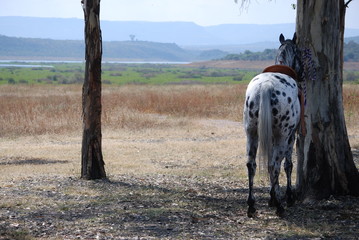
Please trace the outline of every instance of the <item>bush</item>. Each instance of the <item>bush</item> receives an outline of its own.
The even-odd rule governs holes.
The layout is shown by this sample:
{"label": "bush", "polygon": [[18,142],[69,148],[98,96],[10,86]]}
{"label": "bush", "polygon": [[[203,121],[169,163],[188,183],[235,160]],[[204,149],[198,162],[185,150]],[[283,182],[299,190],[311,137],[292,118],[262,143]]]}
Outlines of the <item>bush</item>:
{"label": "bush", "polygon": [[8,80],[8,84],[16,84],[16,82],[13,78],[9,78]]}

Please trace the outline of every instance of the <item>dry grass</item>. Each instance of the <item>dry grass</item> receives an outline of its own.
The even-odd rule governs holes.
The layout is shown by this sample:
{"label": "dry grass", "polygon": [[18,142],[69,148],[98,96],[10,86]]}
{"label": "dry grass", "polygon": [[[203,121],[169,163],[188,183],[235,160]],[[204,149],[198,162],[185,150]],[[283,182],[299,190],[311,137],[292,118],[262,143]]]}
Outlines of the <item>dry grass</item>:
{"label": "dry grass", "polygon": [[[154,173],[158,170],[158,164],[167,165],[166,171],[183,172],[187,173],[195,171],[200,175],[207,174],[213,176],[217,174],[240,175],[244,174],[235,167],[239,157],[244,159],[245,138],[241,124],[245,85],[216,85],[172,86],[139,86],[103,87],[103,138],[104,154],[110,173],[140,172],[147,171]],[[81,137],[81,86],[1,86],[0,91],[0,127],[1,155],[2,161],[40,161],[45,159],[52,162],[51,167],[45,164],[36,164],[38,174],[64,173],[71,175],[78,175]],[[359,148],[358,128],[359,108],[359,85],[345,85],[344,90],[344,105],[350,141],[353,148]],[[3,173],[10,172],[14,175],[26,175],[31,165],[10,164],[2,166]],[[224,164],[223,159],[233,171],[216,172],[216,166]],[[176,164],[181,166],[180,170],[176,169]],[[201,162],[202,155],[206,161]]]}
{"label": "dry grass", "polygon": [[[183,117],[198,117],[219,118],[237,120],[241,119],[242,102],[244,97],[244,86],[139,86],[105,87],[103,91],[103,128],[117,129],[121,128],[138,129],[171,126],[164,118],[153,116],[158,115],[172,116],[177,118],[176,124],[181,124]],[[81,86],[2,86],[0,90],[0,136],[40,135],[45,134],[61,134],[77,132],[81,129]]]}
{"label": "dry grass", "polygon": [[[163,172],[171,172],[181,174],[195,172],[199,175],[207,174],[205,165],[209,165],[215,173],[216,165],[224,164],[221,160],[226,159],[225,152],[233,154],[227,163],[233,166],[237,160],[234,156],[239,154],[237,146],[239,141],[245,141],[241,126],[233,121],[241,121],[245,86],[228,86],[224,85],[202,86],[172,86],[138,86],[104,87],[103,92],[103,152],[107,165],[106,169],[109,175],[129,172],[154,174],[159,169],[157,165],[167,165]],[[1,162],[11,164],[4,164],[1,169],[2,180],[8,178],[11,171],[11,177],[24,177],[29,174],[43,175],[60,173],[66,175],[79,175],[79,164],[81,144],[81,86],[1,86],[0,91],[0,140],[1,149],[0,158]],[[198,153],[206,154],[206,160],[202,163]],[[52,164],[35,164],[45,160]],[[172,166],[176,164],[184,165],[179,169]],[[206,118],[227,120],[202,120]],[[222,125],[229,124],[232,128],[228,128]],[[233,124],[237,124],[236,130],[233,129]],[[230,174],[235,175],[234,170]]]}
{"label": "dry grass", "polygon": [[[104,130],[117,129],[125,129],[138,130],[152,128],[168,128],[186,125],[189,119],[198,118],[225,119],[240,122],[242,118],[242,110],[246,85],[195,85],[193,86],[128,86],[116,87],[105,86],[103,90],[103,126]],[[81,86],[76,85],[66,86],[21,86],[0,86],[0,137],[7,137],[30,136],[49,134],[81,134],[82,121],[81,116]],[[344,85],[344,106],[347,126],[349,130],[353,144],[357,146],[359,107],[359,85]]]}
{"label": "dry grass", "polygon": [[[299,204],[288,210],[288,217],[284,219],[274,217],[274,211],[265,205],[269,197],[266,183],[257,178],[255,183],[260,217],[250,220],[246,216],[247,171],[245,165],[245,136],[241,120],[245,86],[214,85],[210,86],[137,86],[105,87],[103,91],[103,153],[110,182],[77,180],[80,174],[81,128],[81,86],[0,86],[0,184],[1,196],[5,196],[0,203],[0,237],[11,239],[97,239],[115,239],[141,237],[148,239],[262,239],[269,238],[294,239],[335,237],[339,233],[350,237],[357,236],[357,203],[349,199],[343,203],[334,199],[319,204],[319,208]],[[351,144],[358,144],[358,91],[358,86],[345,87],[344,101]]]}
{"label": "dry grass", "polygon": [[37,135],[48,134],[57,134],[78,131],[81,127],[81,98],[79,86],[1,86],[0,91],[0,137],[9,136]]}

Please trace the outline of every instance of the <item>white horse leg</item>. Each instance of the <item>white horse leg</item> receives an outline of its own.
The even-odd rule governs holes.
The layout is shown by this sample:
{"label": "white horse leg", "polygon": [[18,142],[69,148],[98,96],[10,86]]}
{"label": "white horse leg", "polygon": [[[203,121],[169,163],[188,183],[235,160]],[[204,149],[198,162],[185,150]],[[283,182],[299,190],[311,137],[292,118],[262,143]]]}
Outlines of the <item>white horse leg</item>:
{"label": "white horse leg", "polygon": [[254,206],[255,204],[255,200],[253,192],[253,188],[254,178],[256,170],[256,160],[255,162],[258,145],[258,141],[257,137],[251,137],[248,133],[247,138],[247,153],[248,159],[247,164],[249,183],[249,193],[247,201],[248,207],[248,211],[247,213],[248,217],[253,217],[255,214],[256,210]]}

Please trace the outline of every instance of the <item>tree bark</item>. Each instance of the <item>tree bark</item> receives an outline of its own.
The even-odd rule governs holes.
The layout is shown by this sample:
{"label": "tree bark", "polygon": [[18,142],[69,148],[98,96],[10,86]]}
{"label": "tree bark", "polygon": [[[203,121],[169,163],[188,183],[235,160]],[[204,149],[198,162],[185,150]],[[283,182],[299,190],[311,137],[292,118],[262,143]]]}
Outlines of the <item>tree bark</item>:
{"label": "tree bark", "polygon": [[301,199],[310,198],[320,199],[329,197],[331,195],[359,195],[359,175],[354,163],[348,138],[344,115],[342,92],[343,79],[342,75],[343,65],[343,42],[345,7],[344,0],[297,0],[297,17],[296,30],[298,38],[298,43],[303,52],[304,80],[302,87],[306,90],[306,105],[305,109],[307,136],[300,135],[297,141],[298,158],[297,179],[297,191]]}
{"label": "tree bark", "polygon": [[85,38],[86,50],[85,55],[86,59],[85,76],[82,92],[83,122],[82,156],[81,178],[90,180],[91,179],[95,179],[106,178],[102,150],[101,116],[102,107],[101,102],[101,72],[102,50],[102,41],[99,17],[100,11],[100,0],[82,0],[83,5],[85,22]]}

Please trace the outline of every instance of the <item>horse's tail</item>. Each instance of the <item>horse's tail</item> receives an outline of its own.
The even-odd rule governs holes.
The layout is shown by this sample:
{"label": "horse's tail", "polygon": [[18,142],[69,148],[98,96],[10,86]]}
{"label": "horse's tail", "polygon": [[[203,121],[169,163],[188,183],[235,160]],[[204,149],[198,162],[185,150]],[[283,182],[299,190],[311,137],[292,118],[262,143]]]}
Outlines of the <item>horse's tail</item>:
{"label": "horse's tail", "polygon": [[272,153],[272,117],[271,98],[273,90],[273,85],[269,82],[264,82],[261,87],[261,91],[259,107],[258,124],[258,130],[259,152],[259,169],[262,171],[268,167],[268,162],[271,157]]}

